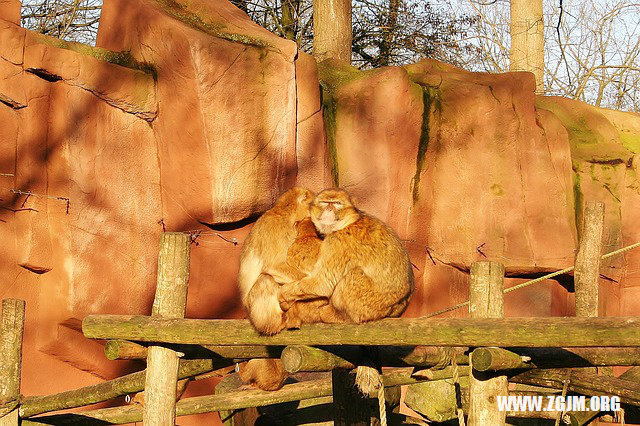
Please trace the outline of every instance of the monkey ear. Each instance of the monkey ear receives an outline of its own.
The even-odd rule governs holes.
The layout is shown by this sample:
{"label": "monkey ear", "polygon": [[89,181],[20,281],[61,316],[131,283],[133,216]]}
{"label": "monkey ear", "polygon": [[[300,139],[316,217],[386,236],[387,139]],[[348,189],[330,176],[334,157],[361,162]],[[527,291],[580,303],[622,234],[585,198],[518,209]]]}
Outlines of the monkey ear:
{"label": "monkey ear", "polygon": [[309,190],[305,190],[299,195],[298,199],[298,203],[302,203],[313,199],[315,195],[314,194],[314,193]]}

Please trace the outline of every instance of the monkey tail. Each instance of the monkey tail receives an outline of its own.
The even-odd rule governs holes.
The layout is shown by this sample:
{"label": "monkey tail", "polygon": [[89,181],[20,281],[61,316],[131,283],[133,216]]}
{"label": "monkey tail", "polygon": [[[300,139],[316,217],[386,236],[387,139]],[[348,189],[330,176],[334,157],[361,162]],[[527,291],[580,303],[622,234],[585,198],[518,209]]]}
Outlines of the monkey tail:
{"label": "monkey tail", "polygon": [[261,274],[258,278],[249,292],[246,303],[249,319],[252,324],[257,331],[263,334],[272,335],[277,333],[285,328],[285,322],[284,313],[280,306],[278,298],[279,285],[275,281],[270,275]]}

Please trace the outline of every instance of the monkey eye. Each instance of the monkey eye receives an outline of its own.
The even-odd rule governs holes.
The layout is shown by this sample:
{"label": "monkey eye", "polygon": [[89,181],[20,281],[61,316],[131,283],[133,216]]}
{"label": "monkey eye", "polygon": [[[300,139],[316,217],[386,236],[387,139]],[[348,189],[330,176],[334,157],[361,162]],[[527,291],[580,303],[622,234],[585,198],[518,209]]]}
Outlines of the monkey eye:
{"label": "monkey eye", "polygon": [[343,207],[343,203],[338,201],[339,202],[335,202],[333,203],[335,207],[339,209]]}

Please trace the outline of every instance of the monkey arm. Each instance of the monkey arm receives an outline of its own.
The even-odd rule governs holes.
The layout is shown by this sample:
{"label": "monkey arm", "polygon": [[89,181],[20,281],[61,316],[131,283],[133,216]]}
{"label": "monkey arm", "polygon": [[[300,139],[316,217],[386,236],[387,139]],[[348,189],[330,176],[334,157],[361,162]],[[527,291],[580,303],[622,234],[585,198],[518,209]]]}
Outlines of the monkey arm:
{"label": "monkey arm", "polygon": [[321,298],[330,298],[336,285],[332,285],[329,280],[325,280],[320,277],[309,276],[296,282],[281,285],[279,289],[279,300],[282,308],[285,310],[294,302]]}
{"label": "monkey arm", "polygon": [[306,276],[303,272],[285,263],[278,264],[280,265],[265,269],[264,273],[271,275],[275,281],[279,284],[283,284],[292,283],[300,280]]}

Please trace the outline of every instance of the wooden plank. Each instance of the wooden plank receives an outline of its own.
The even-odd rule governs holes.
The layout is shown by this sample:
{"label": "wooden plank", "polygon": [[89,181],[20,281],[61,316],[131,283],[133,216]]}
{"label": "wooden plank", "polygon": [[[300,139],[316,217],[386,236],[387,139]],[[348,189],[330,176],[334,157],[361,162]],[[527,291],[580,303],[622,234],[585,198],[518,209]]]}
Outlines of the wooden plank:
{"label": "wooden plank", "polygon": [[[500,263],[492,262],[474,262],[471,267],[470,292],[470,301],[469,310],[471,318],[502,318],[504,314],[503,289],[504,267]],[[497,376],[478,371],[473,369],[473,358],[471,364],[471,374],[469,378],[469,425],[505,425],[507,412],[498,410],[497,396],[508,396],[508,386],[507,377],[503,375]]]}
{"label": "wooden plank", "polygon": [[[152,317],[171,318],[183,318],[185,312],[187,291],[189,276],[190,250],[191,238],[189,234],[179,233],[162,233],[158,263],[157,286],[152,311]],[[177,352],[162,346],[150,346],[148,350],[144,398],[144,424],[148,426],[171,426],[175,425],[176,407],[176,388],[178,377],[179,356]]]}
{"label": "wooden plank", "polygon": [[574,318],[570,317],[482,319],[462,318],[391,318],[364,324],[304,324],[300,330],[286,330],[274,336],[260,336],[246,320],[168,319],[126,315],[90,315],[83,320],[83,331],[86,337],[102,339],[118,339],[187,344],[246,345],[270,345],[274,346],[291,345],[368,345],[409,346],[414,345],[441,346],[555,347],[640,347],[640,317]]}

